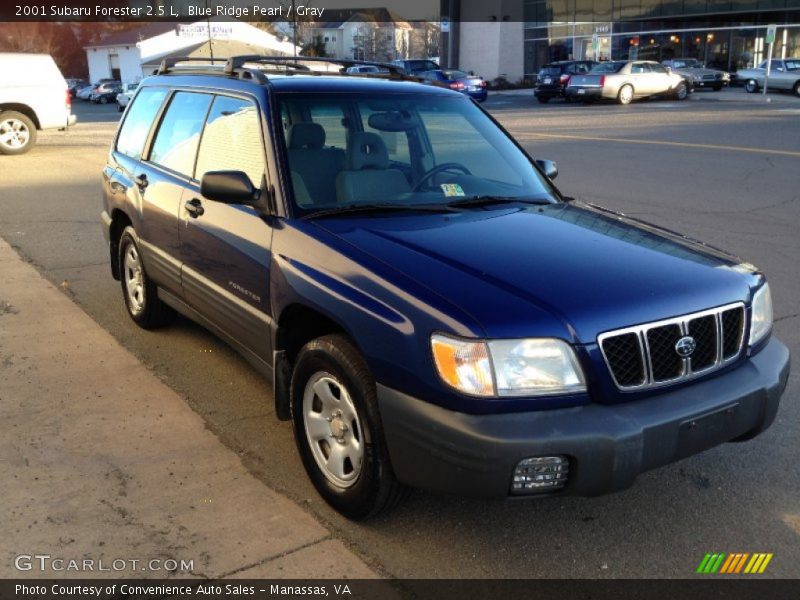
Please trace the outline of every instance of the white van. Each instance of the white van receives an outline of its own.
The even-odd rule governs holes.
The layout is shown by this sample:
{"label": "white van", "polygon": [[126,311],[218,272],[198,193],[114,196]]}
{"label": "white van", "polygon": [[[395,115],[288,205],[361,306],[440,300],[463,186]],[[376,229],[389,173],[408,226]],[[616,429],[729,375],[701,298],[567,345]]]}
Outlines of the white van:
{"label": "white van", "polygon": [[36,140],[37,130],[50,129],[64,129],[76,122],[76,118],[71,112],[71,98],[67,84],[51,56],[43,54],[0,53],[0,144],[0,154],[21,154],[27,152],[34,144]]}

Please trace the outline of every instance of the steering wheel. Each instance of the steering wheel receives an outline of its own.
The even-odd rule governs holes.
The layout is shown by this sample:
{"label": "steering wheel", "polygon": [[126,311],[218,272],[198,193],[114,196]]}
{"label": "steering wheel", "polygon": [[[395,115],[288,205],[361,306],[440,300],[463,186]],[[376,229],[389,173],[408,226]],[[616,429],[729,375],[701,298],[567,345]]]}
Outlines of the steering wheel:
{"label": "steering wheel", "polygon": [[462,164],[454,162],[447,162],[435,166],[426,172],[416,184],[412,187],[412,192],[416,192],[423,188],[434,176],[440,173],[448,171],[459,171],[467,175],[471,175],[471,171]]}

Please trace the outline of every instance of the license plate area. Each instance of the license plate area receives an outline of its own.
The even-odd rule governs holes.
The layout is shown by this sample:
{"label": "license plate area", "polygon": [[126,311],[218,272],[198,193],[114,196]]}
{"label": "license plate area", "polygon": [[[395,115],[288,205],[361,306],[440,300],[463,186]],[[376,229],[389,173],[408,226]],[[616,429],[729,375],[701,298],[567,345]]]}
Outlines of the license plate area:
{"label": "license plate area", "polygon": [[681,423],[679,430],[678,439],[677,457],[689,456],[728,441],[744,432],[738,431],[739,427],[740,407],[737,402],[712,412],[689,419]]}
{"label": "license plate area", "polygon": [[577,92],[579,94],[585,94],[586,92],[586,90],[584,89],[578,89]]}

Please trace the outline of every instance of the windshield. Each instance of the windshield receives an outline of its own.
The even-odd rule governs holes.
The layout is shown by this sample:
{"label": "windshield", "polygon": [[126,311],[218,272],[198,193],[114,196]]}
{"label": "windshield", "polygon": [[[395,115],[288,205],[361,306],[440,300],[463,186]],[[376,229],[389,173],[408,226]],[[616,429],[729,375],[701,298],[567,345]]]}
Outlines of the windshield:
{"label": "windshield", "polygon": [[306,215],[317,211],[376,204],[406,207],[443,205],[472,198],[496,197],[524,201],[555,201],[556,193],[549,181],[533,166],[527,157],[470,99],[426,94],[341,95],[337,94],[279,94],[278,98],[285,139],[296,214]]}
{"label": "windshield", "polygon": [[616,73],[620,71],[627,63],[623,61],[619,61],[617,62],[607,62],[599,64],[595,66],[591,70],[591,72],[596,73]]}

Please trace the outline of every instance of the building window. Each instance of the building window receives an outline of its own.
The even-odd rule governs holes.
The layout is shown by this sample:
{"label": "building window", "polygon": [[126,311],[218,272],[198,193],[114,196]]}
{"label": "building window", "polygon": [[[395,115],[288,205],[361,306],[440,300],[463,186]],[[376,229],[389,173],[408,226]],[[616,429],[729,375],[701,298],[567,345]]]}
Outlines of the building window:
{"label": "building window", "polygon": [[119,58],[118,54],[114,53],[115,54],[109,54],[108,58],[109,60],[109,72],[112,79],[121,81],[121,73],[119,63]]}

